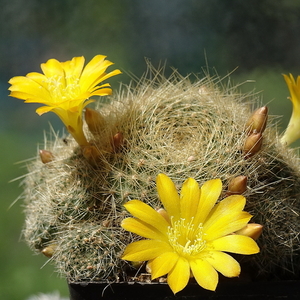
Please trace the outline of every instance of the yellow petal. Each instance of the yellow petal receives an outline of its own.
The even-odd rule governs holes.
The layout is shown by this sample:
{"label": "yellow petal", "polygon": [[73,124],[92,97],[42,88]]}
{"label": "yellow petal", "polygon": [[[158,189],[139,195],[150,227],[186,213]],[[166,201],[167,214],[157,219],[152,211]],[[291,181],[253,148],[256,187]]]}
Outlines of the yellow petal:
{"label": "yellow petal", "polygon": [[210,246],[215,250],[228,252],[240,254],[245,254],[245,255],[258,253],[260,250],[258,246],[254,240],[252,238],[245,236],[233,234],[234,235],[230,235],[222,237],[211,242],[210,241]]}
{"label": "yellow petal", "polygon": [[[96,81],[94,83],[95,85],[99,84],[99,83],[104,81],[109,78],[113,76],[118,75],[122,73],[119,69],[116,69],[108,73],[104,73],[103,75],[98,77]],[[112,64],[111,62],[110,66]]]}
{"label": "yellow petal", "polygon": [[152,239],[156,239],[163,240],[167,239],[165,235],[163,234],[153,226],[150,225],[138,219],[132,218],[127,218],[122,221],[121,226],[126,230],[134,233],[142,237]]}
{"label": "yellow petal", "polygon": [[[85,67],[82,73],[80,80],[80,85],[83,90],[87,90],[93,87],[99,83],[99,78],[103,77],[103,75],[108,67],[113,64],[109,61],[104,59],[107,57],[103,55],[96,55]],[[101,83],[102,79],[100,79]]]}
{"label": "yellow petal", "polygon": [[241,212],[243,210],[246,203],[246,198],[241,195],[233,195],[226,198],[221,201],[212,209],[205,222],[205,227],[208,228],[212,225],[220,218],[225,215],[229,213]]}
{"label": "yellow petal", "polygon": [[289,145],[295,141],[300,138],[300,76],[298,76],[297,80],[297,84],[292,74],[288,76],[284,74],[285,75],[283,75],[289,90],[291,96],[290,99],[291,100],[293,105],[293,109],[291,117],[289,123],[285,132],[281,139],[281,142],[286,145]]}
{"label": "yellow petal", "polygon": [[47,77],[43,74],[35,72],[31,72],[26,75],[27,78],[35,82],[43,88],[43,92],[45,92],[49,94],[48,88]]}
{"label": "yellow petal", "polygon": [[98,91],[99,88],[104,89],[105,87],[109,88],[112,86],[108,83],[104,83],[106,84],[103,84],[99,86],[95,86],[92,88],[88,90],[92,93],[92,94],[97,91]]}
{"label": "yellow petal", "polygon": [[169,225],[165,218],[161,216],[158,212],[148,205],[138,200],[131,200],[124,204],[124,206],[127,210],[129,212],[135,217],[154,227],[161,232],[166,232]]}
{"label": "yellow petal", "polygon": [[44,106],[40,107],[36,109],[36,113],[41,116],[43,114],[53,110],[55,108],[53,107],[47,106]]}
{"label": "yellow petal", "polygon": [[241,212],[229,211],[227,214],[225,211],[223,215],[219,215],[219,216],[218,220],[217,218],[214,223],[210,223],[210,227],[206,227],[206,222],[203,227],[203,231],[204,231],[206,236],[205,237],[206,240],[213,240],[218,238],[232,233],[244,227],[245,227],[252,217],[253,216],[248,213],[243,211]]}
{"label": "yellow petal", "polygon": [[61,63],[65,73],[65,77],[67,81],[67,84],[71,84],[73,82],[70,82],[80,78],[83,68],[85,60],[86,59],[82,56],[80,57],[75,57],[70,61],[63,62]]}
{"label": "yellow petal", "polygon": [[29,102],[36,103],[41,103],[41,101],[38,101],[42,98],[39,98],[27,93],[15,91],[12,91],[9,95],[9,96],[17,98],[23,100],[25,100],[25,103],[31,103]]}
{"label": "yellow petal", "polygon": [[236,277],[240,275],[241,269],[239,263],[231,256],[225,253],[218,251],[211,251],[209,255],[205,258],[206,261],[213,266],[216,270],[222,274],[227,277]]}
{"label": "yellow petal", "polygon": [[151,270],[151,278],[154,279],[169,273],[176,263],[179,257],[175,252],[166,252],[155,258],[149,262],[149,266]]}
{"label": "yellow petal", "polygon": [[191,260],[190,263],[191,269],[194,276],[198,284],[202,287],[208,290],[215,291],[216,288],[218,283],[218,274],[216,270],[211,266],[211,264],[206,261],[202,259],[197,259],[195,260]]}
{"label": "yellow petal", "polygon": [[173,249],[170,246],[170,245],[164,242],[156,240],[139,240],[141,241],[134,242],[130,244],[126,247],[122,256],[123,261],[124,260],[133,261],[146,261],[154,259],[154,258],[159,256],[165,252],[172,252]]}
{"label": "yellow petal", "polygon": [[189,178],[183,183],[180,195],[180,212],[181,218],[189,220],[193,217],[194,217],[195,213],[197,210],[200,198],[200,191],[199,186],[195,179],[191,178]]}
{"label": "yellow petal", "polygon": [[300,87],[299,80],[300,76],[299,75],[296,82],[292,74],[287,75],[283,74],[285,80],[289,90],[291,97],[290,99],[295,106],[298,107],[300,106],[300,102],[299,104],[300,98]]}
{"label": "yellow petal", "polygon": [[8,82],[13,85],[8,89],[12,92],[10,96],[18,98],[24,100],[28,100],[28,98],[33,98],[36,100],[33,102],[41,103],[45,103],[43,102],[49,101],[50,97],[49,91],[38,83],[30,78],[23,76],[16,76],[18,77],[14,77]]}
{"label": "yellow petal", "polygon": [[92,96],[102,96],[111,95],[112,93],[112,89],[110,88],[101,88],[97,87],[97,89],[89,95]]}
{"label": "yellow petal", "polygon": [[49,59],[46,63],[42,63],[41,66],[41,68],[46,77],[54,77],[62,79],[64,79],[64,71],[62,67],[62,65],[58,60],[54,59]]}
{"label": "yellow petal", "polygon": [[206,219],[211,210],[217,201],[221,193],[222,189],[222,183],[220,179],[215,179],[205,182],[201,187],[201,194],[200,201],[197,212],[195,218],[195,224],[205,223],[204,222]]}
{"label": "yellow petal", "polygon": [[188,261],[184,258],[179,257],[174,267],[168,274],[167,281],[170,287],[174,294],[175,294],[183,289],[188,283],[190,276],[190,269]]}
{"label": "yellow petal", "polygon": [[157,189],[160,199],[163,204],[163,205],[169,216],[173,216],[174,220],[178,220],[180,217],[180,200],[175,185],[169,177],[164,174],[159,174],[156,179]]}

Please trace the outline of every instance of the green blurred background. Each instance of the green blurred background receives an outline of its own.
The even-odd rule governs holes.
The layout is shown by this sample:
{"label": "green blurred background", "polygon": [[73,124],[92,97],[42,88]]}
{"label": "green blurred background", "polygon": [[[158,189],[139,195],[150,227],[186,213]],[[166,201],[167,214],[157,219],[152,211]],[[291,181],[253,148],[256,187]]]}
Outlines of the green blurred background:
{"label": "green blurred background", "polygon": [[64,296],[68,295],[65,279],[59,278],[51,264],[41,255],[36,256],[28,249],[21,236],[24,219],[21,199],[9,207],[22,192],[20,185],[21,180],[10,181],[27,173],[24,161],[35,156],[39,143],[43,142],[44,130],[49,131],[49,122],[62,133],[63,129],[55,115],[47,114],[41,118],[33,112],[38,105],[24,105],[22,101],[7,97],[8,80],[15,75],[24,75],[32,71],[40,71],[39,65],[51,57],[63,61],[83,54],[88,60],[97,54],[105,54],[116,66],[124,71],[123,75],[117,76],[113,84],[116,89],[120,81],[127,83],[130,81],[130,73],[140,77],[146,69],[145,56],[156,66],[161,62],[166,63],[166,73],[171,72],[171,66],[177,69],[184,75],[191,73],[200,73],[208,65],[213,74],[214,67],[220,76],[224,76],[238,67],[231,76],[233,84],[253,80],[240,88],[247,93],[252,90],[261,91],[262,102],[269,105],[270,113],[284,116],[280,125],[283,130],[287,124],[291,111],[291,105],[287,99],[288,91],[281,74],[286,73],[300,74],[300,0],[127,0],[0,0],[0,96],[0,139],[1,143],[0,188],[1,193],[0,212],[0,300],[20,300],[28,298],[32,294],[51,292],[57,290]]}

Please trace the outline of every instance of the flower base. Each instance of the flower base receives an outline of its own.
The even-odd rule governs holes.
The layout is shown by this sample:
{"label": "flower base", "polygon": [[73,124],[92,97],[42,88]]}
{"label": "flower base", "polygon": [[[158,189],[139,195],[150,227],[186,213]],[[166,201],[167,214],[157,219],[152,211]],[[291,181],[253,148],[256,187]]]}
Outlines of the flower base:
{"label": "flower base", "polygon": [[291,281],[287,280],[279,281],[269,281],[243,282],[231,279],[231,282],[220,282],[215,292],[205,290],[195,283],[188,284],[185,289],[174,296],[167,283],[140,283],[134,282],[114,283],[110,284],[99,282],[94,282],[86,284],[80,283],[69,283],[70,300],[103,300],[107,299],[112,300],[151,300],[149,299],[162,300],[182,299],[186,300],[207,299],[224,299],[237,300],[250,299],[254,300],[261,299],[300,299],[300,281]]}

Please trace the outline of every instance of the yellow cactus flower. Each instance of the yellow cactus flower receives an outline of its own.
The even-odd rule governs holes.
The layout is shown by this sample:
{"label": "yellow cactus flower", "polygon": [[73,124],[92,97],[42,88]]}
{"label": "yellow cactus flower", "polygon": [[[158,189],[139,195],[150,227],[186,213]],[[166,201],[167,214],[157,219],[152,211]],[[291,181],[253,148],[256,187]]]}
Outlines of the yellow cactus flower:
{"label": "yellow cactus flower", "polygon": [[106,74],[106,69],[113,63],[105,59],[105,55],[96,55],[84,68],[85,57],[74,57],[71,61],[61,62],[55,59],[50,59],[45,63],[41,64],[41,68],[44,74],[34,72],[29,73],[25,76],[18,76],[11,78],[9,82],[12,85],[8,88],[11,91],[10,96],[24,100],[27,103],[40,103],[46,105],[38,108],[36,112],[40,115],[51,111],[57,114],[65,125],[67,129],[75,139],[80,146],[87,146],[88,143],[82,129],[83,123],[82,116],[82,112],[85,106],[95,100],[87,100],[93,96],[103,96],[113,93],[108,83],[99,85],[103,81],[122,72],[118,69]]}
{"label": "yellow cactus flower", "polygon": [[124,206],[135,218],[130,217],[123,220],[121,225],[126,230],[146,238],[132,243],[127,246],[123,254],[122,259],[130,261],[148,261],[147,267],[151,272],[152,279],[168,274],[167,281],[174,294],[184,289],[192,275],[199,285],[206,289],[214,291],[218,283],[218,272],[227,277],[237,277],[240,273],[240,264],[226,252],[245,254],[254,254],[259,252],[259,247],[253,239],[247,236],[234,233],[247,225],[252,216],[243,210],[246,202],[245,198],[240,195],[233,195],[228,197],[216,204],[222,190],[222,184],[220,179],[215,179],[205,182],[200,189],[195,179],[188,178],[183,185],[179,196],[175,186],[169,177],[160,173],[157,178],[157,188],[160,199],[164,207],[164,212],[155,210],[146,204],[138,200],[130,200]]}
{"label": "yellow cactus flower", "polygon": [[297,77],[297,81],[296,82],[292,74],[287,75],[283,74],[285,80],[288,87],[290,94],[291,97],[288,98],[292,101],[293,108],[292,115],[286,130],[282,138],[281,137],[281,142],[286,145],[289,145],[295,141],[300,138],[300,76]]}

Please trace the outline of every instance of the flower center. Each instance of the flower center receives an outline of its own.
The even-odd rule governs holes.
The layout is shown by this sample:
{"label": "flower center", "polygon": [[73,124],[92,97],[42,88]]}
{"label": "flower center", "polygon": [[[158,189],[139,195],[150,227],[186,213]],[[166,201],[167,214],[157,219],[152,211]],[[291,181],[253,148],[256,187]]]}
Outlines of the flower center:
{"label": "flower center", "polygon": [[70,76],[66,77],[54,75],[55,76],[48,77],[46,81],[47,86],[52,99],[53,99],[54,103],[57,103],[62,102],[68,100],[76,99],[80,93],[81,92],[79,83],[79,79],[73,76]]}
{"label": "flower center", "polygon": [[184,256],[191,256],[196,255],[203,251],[206,247],[206,242],[203,238],[203,228],[201,223],[196,229],[193,223],[193,219],[188,222],[184,219],[179,220],[174,222],[172,227],[169,227],[167,234],[169,239],[169,243],[178,254]]}

